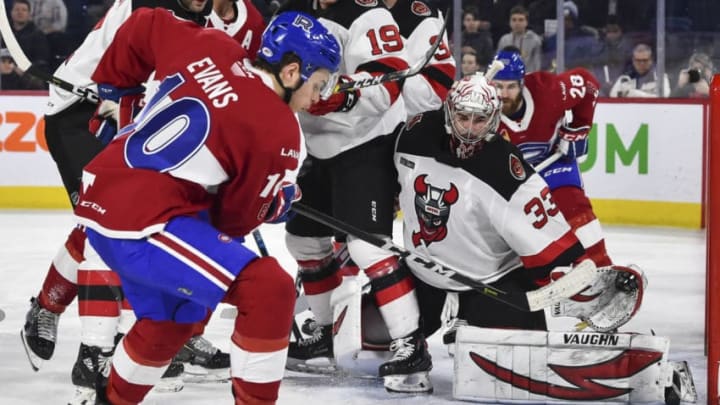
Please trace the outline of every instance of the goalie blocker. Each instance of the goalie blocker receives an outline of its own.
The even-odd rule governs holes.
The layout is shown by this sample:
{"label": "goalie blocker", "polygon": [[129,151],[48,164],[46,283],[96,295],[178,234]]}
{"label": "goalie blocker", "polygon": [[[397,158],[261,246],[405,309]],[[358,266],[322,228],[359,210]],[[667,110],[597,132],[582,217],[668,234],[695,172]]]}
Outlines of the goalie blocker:
{"label": "goalie blocker", "polygon": [[453,398],[485,402],[522,403],[568,403],[591,402],[623,404],[652,403],[663,401],[669,404],[678,404],[680,400],[694,402],[696,398],[695,388],[686,362],[668,362],[669,338],[630,333],[552,332],[491,329],[463,326],[458,328],[455,346],[453,389]]}

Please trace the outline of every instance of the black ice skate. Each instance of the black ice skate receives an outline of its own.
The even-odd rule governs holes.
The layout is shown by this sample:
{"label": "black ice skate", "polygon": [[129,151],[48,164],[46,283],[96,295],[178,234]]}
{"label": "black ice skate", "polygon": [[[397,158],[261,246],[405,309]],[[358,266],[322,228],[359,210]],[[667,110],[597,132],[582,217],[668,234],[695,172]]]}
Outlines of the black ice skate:
{"label": "black ice skate", "polygon": [[230,355],[221,351],[217,348],[209,341],[201,336],[194,336],[184,345],[174,359],[174,362],[179,362],[183,363],[185,371],[183,378],[185,382],[199,383],[204,382],[218,382],[230,380]]}
{"label": "black ice skate", "polygon": [[87,405],[96,403],[96,385],[107,379],[111,368],[111,361],[113,354],[113,350],[107,351],[103,351],[100,347],[94,346],[89,346],[81,343],[76,361],[72,368],[71,377],[72,383],[77,387],[73,398],[68,405]]}
{"label": "black ice skate", "polygon": [[33,296],[30,301],[31,307],[26,315],[26,322],[20,334],[29,361],[33,370],[38,371],[43,362],[51,358],[54,351],[57,334],[57,329],[60,315],[50,311],[41,307],[38,300]]}
{"label": "black ice skate", "polygon": [[313,335],[315,330],[320,326],[317,323],[314,318],[307,318],[303,323],[301,327],[301,332],[307,335]]}
{"label": "black ice skate", "polygon": [[332,325],[317,326],[312,332],[311,337],[294,342],[290,342],[288,353],[288,359],[286,365],[287,369],[295,371],[314,373],[333,373],[337,371],[333,353]]}
{"label": "black ice skate", "polygon": [[413,393],[432,393],[433,388],[429,378],[429,372],[432,367],[432,362],[423,333],[418,330],[409,336],[393,340],[389,348],[394,354],[390,360],[379,367],[379,376],[383,377],[386,390],[390,392]]}

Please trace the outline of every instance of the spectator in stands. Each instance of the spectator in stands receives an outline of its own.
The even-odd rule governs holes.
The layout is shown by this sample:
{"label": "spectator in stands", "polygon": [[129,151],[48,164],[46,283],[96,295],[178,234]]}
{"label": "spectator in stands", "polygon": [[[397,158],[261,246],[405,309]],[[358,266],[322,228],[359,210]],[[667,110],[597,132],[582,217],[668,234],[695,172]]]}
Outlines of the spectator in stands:
{"label": "spectator in stands", "polygon": [[541,65],[542,43],[541,37],[531,30],[528,29],[529,14],[526,8],[521,5],[517,5],[511,9],[509,24],[512,32],[503,35],[500,39],[497,47],[499,51],[507,46],[513,46],[520,49],[522,58],[525,63],[526,73],[530,73],[540,70]]}
{"label": "spectator in stands", "polygon": [[[653,55],[652,48],[646,44],[640,43],[633,48],[632,59],[632,64],[629,70],[619,77],[610,91],[610,97],[643,97],[645,98],[658,97],[657,86],[658,79],[655,67],[653,61]],[[666,98],[670,93],[670,86],[667,74],[662,78],[663,94]]]}
{"label": "spectator in stands", "polygon": [[[489,64],[493,57],[495,52],[490,31],[481,27],[487,27],[479,17],[479,13],[477,8],[472,6],[465,9],[463,13],[463,20],[462,47],[468,46],[473,48],[476,53],[478,63],[482,66]],[[490,24],[485,21],[488,28]]]}
{"label": "spectator in stands", "polygon": [[616,80],[626,69],[628,65],[631,52],[631,46],[628,40],[624,36],[622,27],[620,25],[616,16],[613,15],[608,17],[605,27],[602,31],[603,35],[598,44],[597,56],[593,68],[593,73],[601,84],[600,93],[603,96],[608,96],[611,87]]}
{"label": "spectator in stands", "polygon": [[[579,11],[577,6],[574,1],[566,0],[563,5],[565,42],[565,69],[577,67],[591,67],[592,63],[592,54],[591,50],[595,48],[598,38],[598,31],[594,28],[581,24],[579,18]],[[557,45],[557,35],[553,34],[547,37],[543,44],[544,67],[554,70]]]}
{"label": "spectator in stands", "polygon": [[25,90],[40,89],[44,88],[44,84],[41,80],[36,79],[29,75],[25,75],[17,66],[14,60],[6,48],[2,48],[0,51],[0,90]]}
{"label": "spectator in stands", "polygon": [[63,1],[64,0],[30,0],[31,8],[31,16],[32,20],[38,29],[47,35],[48,34],[57,32],[64,33],[67,23],[67,9]]}
{"label": "spectator in stands", "polygon": [[14,0],[11,10],[11,23],[14,34],[20,46],[33,65],[47,71],[50,59],[50,52],[48,42],[46,37],[35,25],[31,19],[31,6],[29,0]]}
{"label": "spectator in stands", "polygon": [[709,96],[710,83],[714,72],[714,67],[710,58],[707,54],[700,52],[694,52],[689,59],[687,68],[681,70],[678,77],[677,86],[671,93],[670,97],[697,98],[705,98]]}
{"label": "spectator in stands", "polygon": [[478,63],[476,53],[471,50],[466,52],[462,53],[461,69],[463,77],[471,76],[479,71],[481,67]]}

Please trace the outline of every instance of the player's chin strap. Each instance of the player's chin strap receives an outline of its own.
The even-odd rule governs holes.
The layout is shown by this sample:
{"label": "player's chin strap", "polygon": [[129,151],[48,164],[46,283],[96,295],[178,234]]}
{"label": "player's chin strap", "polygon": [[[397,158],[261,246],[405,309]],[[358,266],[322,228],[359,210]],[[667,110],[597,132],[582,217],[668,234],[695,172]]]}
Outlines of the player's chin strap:
{"label": "player's chin strap", "polygon": [[298,83],[294,88],[286,87],[280,77],[280,71],[277,67],[273,66],[272,72],[275,78],[279,85],[283,90],[283,101],[287,104],[289,104],[293,94],[296,91],[301,87],[304,81],[301,79]]}

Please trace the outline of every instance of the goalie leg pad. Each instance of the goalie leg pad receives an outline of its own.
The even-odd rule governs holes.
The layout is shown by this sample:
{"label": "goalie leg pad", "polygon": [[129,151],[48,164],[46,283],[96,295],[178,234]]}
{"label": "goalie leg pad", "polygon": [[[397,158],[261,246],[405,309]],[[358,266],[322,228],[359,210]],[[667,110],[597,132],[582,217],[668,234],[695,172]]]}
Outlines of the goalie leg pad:
{"label": "goalie leg pad", "polygon": [[552,332],[491,329],[467,326],[458,328],[454,361],[453,397],[457,399],[488,402],[525,401],[540,403],[556,402],[575,403],[590,401],[634,404],[663,401],[665,396],[665,388],[672,385],[673,368],[668,363],[669,340],[663,337],[635,334],[610,334],[583,332]]}
{"label": "goalie leg pad", "polygon": [[[578,325],[578,329],[583,329],[588,326],[599,332],[611,332],[630,321],[640,308],[647,279],[642,269],[635,265],[623,266],[615,265],[597,268],[597,276],[588,288],[573,296],[554,305],[551,312],[554,317],[576,317],[582,322]],[[558,276],[554,271],[552,277]]]}

